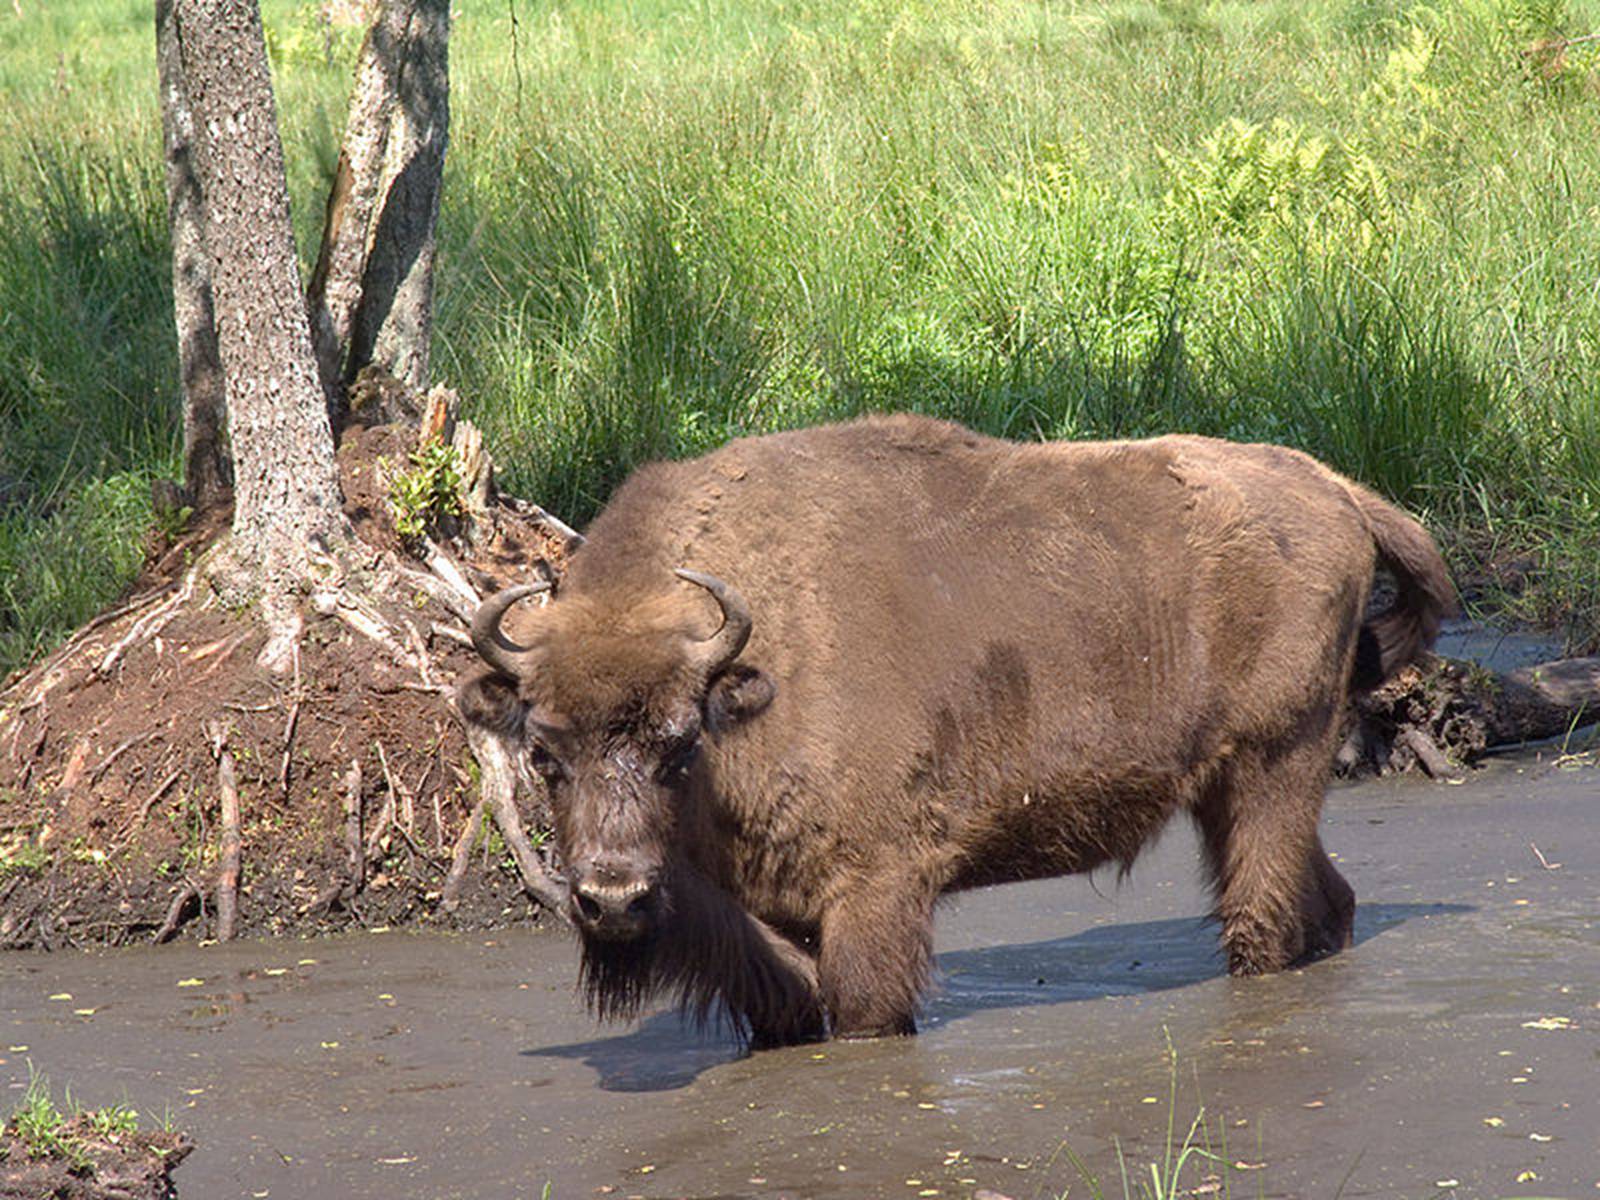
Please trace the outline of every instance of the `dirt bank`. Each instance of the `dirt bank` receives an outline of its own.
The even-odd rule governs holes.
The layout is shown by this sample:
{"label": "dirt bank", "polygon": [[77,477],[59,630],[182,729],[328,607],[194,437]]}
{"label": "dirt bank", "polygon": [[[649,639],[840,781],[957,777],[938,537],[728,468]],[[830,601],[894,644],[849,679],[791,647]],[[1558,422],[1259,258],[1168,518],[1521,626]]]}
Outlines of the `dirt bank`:
{"label": "dirt bank", "polygon": [[[462,610],[417,562],[418,588],[405,594],[400,613],[374,614],[403,636],[386,640],[363,633],[374,617],[356,608],[330,612],[310,623],[289,676],[270,675],[255,665],[266,636],[251,610],[231,610],[187,569],[227,523],[224,513],[153,549],[131,601],[90,626],[0,696],[0,947],[62,947],[213,936],[230,834],[240,848],[235,935],[280,935],[424,922],[479,929],[533,913],[508,847],[479,805],[479,771],[449,702],[453,679],[478,661],[466,639]],[[541,560],[560,570],[565,538],[534,509],[506,502],[451,548],[466,590],[484,592],[523,578]],[[339,450],[348,512],[375,569],[398,558],[400,546],[382,479],[405,456],[415,430],[385,426],[352,429]],[[546,824],[539,791],[523,787],[524,821],[531,830]]]}

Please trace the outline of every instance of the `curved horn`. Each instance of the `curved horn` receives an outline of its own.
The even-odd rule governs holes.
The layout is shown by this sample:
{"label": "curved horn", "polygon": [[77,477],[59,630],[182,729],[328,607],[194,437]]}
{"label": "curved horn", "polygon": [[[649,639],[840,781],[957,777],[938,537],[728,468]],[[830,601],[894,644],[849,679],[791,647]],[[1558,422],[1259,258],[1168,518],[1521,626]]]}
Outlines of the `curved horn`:
{"label": "curved horn", "polygon": [[752,618],[748,605],[734,588],[716,577],[697,571],[681,568],[674,571],[677,576],[706,590],[717,600],[723,616],[723,623],[720,629],[709,637],[696,643],[700,659],[710,677],[734,662],[745,646],[752,631]]}
{"label": "curved horn", "polygon": [[474,614],[471,629],[472,642],[480,655],[490,666],[514,678],[520,676],[522,669],[533,657],[532,651],[509,640],[501,630],[500,623],[506,611],[522,598],[551,590],[548,581],[532,585],[518,585],[501,590],[482,602]]}

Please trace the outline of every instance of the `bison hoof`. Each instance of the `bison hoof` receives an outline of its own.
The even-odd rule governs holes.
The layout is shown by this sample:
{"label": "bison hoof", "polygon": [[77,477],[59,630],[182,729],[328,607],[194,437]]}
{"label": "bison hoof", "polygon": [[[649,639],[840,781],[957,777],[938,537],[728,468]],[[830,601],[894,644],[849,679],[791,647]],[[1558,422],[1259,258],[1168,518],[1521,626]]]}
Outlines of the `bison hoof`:
{"label": "bison hoof", "polygon": [[835,1029],[835,1037],[840,1040],[867,1040],[880,1038],[915,1035],[917,1031],[914,1018],[908,1016],[894,1018],[889,1021],[873,1025],[842,1027]]}
{"label": "bison hoof", "polygon": [[789,1046],[809,1044],[825,1040],[825,1035],[820,1030],[814,1031],[809,1030],[798,1032],[768,1032],[758,1031],[750,1033],[747,1044],[750,1051],[757,1051],[777,1049]]}

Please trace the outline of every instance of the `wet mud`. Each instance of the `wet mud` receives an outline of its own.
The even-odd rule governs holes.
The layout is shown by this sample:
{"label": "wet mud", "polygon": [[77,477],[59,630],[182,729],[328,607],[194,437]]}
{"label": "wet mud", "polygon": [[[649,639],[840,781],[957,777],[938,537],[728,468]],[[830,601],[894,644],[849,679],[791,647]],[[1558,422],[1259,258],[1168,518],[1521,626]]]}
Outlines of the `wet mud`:
{"label": "wet mud", "polygon": [[[991,889],[948,900],[938,921],[940,983],[917,1038],[804,1047],[745,1056],[722,1030],[695,1031],[665,1012],[624,1028],[597,1028],[573,998],[575,950],[561,933],[384,935],[0,958],[0,1082],[20,1090],[32,1061],[86,1105],[127,1103],[189,1131],[200,1146],[176,1175],[182,1197],[539,1197],[680,1197],[970,1196],[982,1188],[1021,1198],[1087,1193],[1083,1170],[1119,1196],[1118,1145],[1131,1166],[1161,1158],[1170,1108],[1180,1136],[1203,1105],[1213,1146],[1231,1162],[1230,1192],[1271,1197],[1600,1196],[1600,770],[1560,770],[1529,756],[1499,762],[1456,788],[1407,779],[1334,790],[1323,835],[1361,899],[1355,948],[1304,970],[1259,980],[1228,979],[1205,909],[1192,834],[1176,826],[1120,886],[1111,875]],[[1178,1056],[1174,1105],[1168,1039]]]}

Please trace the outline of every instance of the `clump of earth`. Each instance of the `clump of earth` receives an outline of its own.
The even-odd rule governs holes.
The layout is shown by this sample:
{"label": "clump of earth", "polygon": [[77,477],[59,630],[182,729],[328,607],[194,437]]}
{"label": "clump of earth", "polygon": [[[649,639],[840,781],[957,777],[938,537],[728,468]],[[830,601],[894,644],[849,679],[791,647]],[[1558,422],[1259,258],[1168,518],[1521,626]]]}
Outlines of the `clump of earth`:
{"label": "clump of earth", "polygon": [[171,1173],[195,1147],[186,1134],[170,1131],[119,1131],[96,1119],[96,1113],[77,1113],[49,1133],[52,1148],[46,1149],[22,1133],[14,1117],[0,1131],[0,1197],[4,1200],[165,1200],[176,1195]]}

